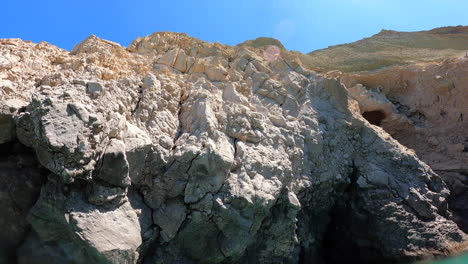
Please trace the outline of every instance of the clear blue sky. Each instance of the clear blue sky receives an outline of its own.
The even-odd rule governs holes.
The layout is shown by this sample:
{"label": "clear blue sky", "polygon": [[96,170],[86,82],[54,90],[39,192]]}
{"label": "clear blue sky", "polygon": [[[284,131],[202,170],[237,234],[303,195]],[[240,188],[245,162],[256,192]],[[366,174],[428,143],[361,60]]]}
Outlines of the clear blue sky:
{"label": "clear blue sky", "polygon": [[126,46],[136,37],[148,35],[156,31],[165,31],[184,32],[190,35],[207,41],[233,45],[248,39],[264,36],[279,38],[288,49],[307,52],[333,45],[351,42],[377,33],[382,29],[391,29],[401,31],[416,31],[451,25],[468,25],[468,1],[462,0],[285,0],[216,0],[208,1],[202,0],[170,1],[151,0],[115,1],[99,0],[56,1],[50,0],[2,0],[0,22],[0,38],[16,37],[36,42],[47,41],[62,48],[70,50],[73,46],[91,34],[114,41]]}

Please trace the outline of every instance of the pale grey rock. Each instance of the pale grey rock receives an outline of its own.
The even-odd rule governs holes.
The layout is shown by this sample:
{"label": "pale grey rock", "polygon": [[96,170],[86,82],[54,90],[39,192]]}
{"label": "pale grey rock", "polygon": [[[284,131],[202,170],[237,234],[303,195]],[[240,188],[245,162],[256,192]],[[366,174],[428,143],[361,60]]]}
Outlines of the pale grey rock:
{"label": "pale grey rock", "polygon": [[14,118],[20,108],[24,107],[28,104],[22,100],[16,99],[10,99],[1,103],[0,108],[0,144],[6,143],[12,141],[16,138],[16,128]]}
{"label": "pale grey rock", "polygon": [[172,67],[173,67],[177,58],[177,55],[179,51],[179,49],[173,49],[169,51],[160,58],[157,61],[157,63],[166,65]]}
{"label": "pale grey rock", "polygon": [[31,114],[26,112],[27,113],[22,113],[16,116],[16,129],[15,133],[19,142],[20,142],[24,145],[32,148],[34,144],[34,125],[32,122],[31,118]]}
{"label": "pale grey rock", "polygon": [[12,81],[8,80],[0,80],[0,89],[4,92],[2,93],[9,94],[13,94],[15,91],[14,83]]}
{"label": "pale grey rock", "polygon": [[71,103],[66,106],[79,118],[79,119],[86,123],[90,122],[89,121],[89,113],[84,106],[78,103]]}
{"label": "pale grey rock", "polygon": [[160,89],[161,85],[160,81],[156,79],[156,78],[153,74],[149,73],[143,80],[143,86],[141,86],[145,89],[156,89],[154,90]]}
{"label": "pale grey rock", "polygon": [[[32,230],[18,251],[20,263],[35,262],[90,263],[207,263],[299,263],[301,258],[315,263],[343,249],[357,248],[375,253],[379,260],[392,262],[412,260],[426,254],[442,254],[464,243],[467,237],[450,218],[447,202],[449,192],[440,178],[410,150],[401,145],[380,128],[371,125],[362,118],[359,106],[351,99],[368,91],[359,86],[357,95],[337,79],[309,72],[290,52],[281,51],[282,60],[266,61],[261,50],[206,43],[182,34],[165,32],[138,39],[126,49],[117,44],[91,36],[77,46],[70,54],[45,44],[39,46],[44,52],[22,56],[27,63],[19,65],[24,73],[15,75],[19,87],[32,87],[17,95],[29,105],[11,115],[18,140],[35,151],[39,162],[51,173],[28,217]],[[35,89],[37,80],[43,80],[54,88]],[[389,102],[378,98],[365,105],[382,105]],[[72,80],[99,80],[87,82],[85,90]],[[44,68],[32,67],[34,59],[44,63]],[[17,42],[25,50],[31,50],[29,44]],[[338,243],[324,251],[330,240]]]}
{"label": "pale grey rock", "polygon": [[71,211],[69,217],[69,222],[71,227],[89,248],[95,250],[109,263],[136,263],[138,259],[137,248],[142,244],[141,227],[139,223],[138,214],[131,206],[129,201],[116,208],[111,210],[100,209],[82,202],[77,199],[73,199],[68,207]]}
{"label": "pale grey rock", "polygon": [[86,91],[93,97],[98,97],[102,92],[103,94],[104,88],[101,83],[97,82],[87,82],[86,87]]}
{"label": "pale grey rock", "polygon": [[217,192],[225,181],[229,173],[233,160],[233,151],[230,143],[225,138],[225,141],[220,143],[216,146],[206,148],[195,158],[192,160],[191,165],[187,172],[189,176],[188,182],[185,188],[184,197],[184,201],[187,203],[195,203],[209,192],[213,193]]}
{"label": "pale grey rock", "polygon": [[43,87],[48,87],[50,88],[66,84],[68,80],[65,77],[62,72],[55,72],[57,73],[52,73],[44,76],[40,81],[40,85]]}
{"label": "pale grey rock", "polygon": [[78,79],[75,79],[71,82],[74,84],[80,85],[82,86],[86,86],[86,81]]}
{"label": "pale grey rock", "polygon": [[183,49],[179,49],[177,56],[177,57],[174,63],[174,67],[175,69],[180,71],[181,72],[186,72],[189,67],[194,63],[194,61],[193,57],[188,57]]}
{"label": "pale grey rock", "polygon": [[17,123],[17,135],[19,140],[27,145],[35,148],[38,158],[42,165],[54,173],[61,176],[64,181],[69,182],[73,181],[74,177],[88,178],[94,168],[95,161],[91,158],[93,154],[92,145],[88,137],[91,133],[90,127],[80,119],[72,108],[58,100],[53,100],[48,97],[43,98],[33,99],[33,102],[27,107],[36,107],[33,111],[29,112],[21,117]]}
{"label": "pale grey rock", "polygon": [[161,237],[165,242],[169,241],[175,237],[179,229],[183,222],[186,218],[186,208],[182,200],[177,199],[167,201],[167,202],[161,207],[154,211],[153,215],[153,219],[154,223],[158,225],[161,229]]}
{"label": "pale grey rock", "polygon": [[97,205],[101,205],[112,202],[117,202],[117,203],[121,202],[122,198],[126,197],[127,190],[119,187],[109,187],[98,184],[88,185],[87,196],[87,201],[92,204]]}
{"label": "pale grey rock", "polygon": [[125,148],[125,155],[128,163],[129,169],[129,176],[133,184],[138,184],[143,178],[143,172],[145,165],[146,160],[148,155],[151,150],[152,143],[150,138],[146,134],[145,132],[141,130],[137,127],[133,125],[128,123],[127,126],[127,130],[124,138]]}
{"label": "pale grey rock", "polygon": [[[76,239],[76,235],[71,229],[69,225],[69,216],[66,210],[66,197],[63,193],[62,186],[50,181],[42,187],[40,197],[34,206],[29,212],[27,220],[31,225],[32,229],[28,237],[23,244],[18,250],[18,255],[20,255],[19,262],[24,263],[53,262],[68,261],[75,263],[89,259],[85,256],[86,252],[82,250],[83,244]],[[96,263],[95,255],[91,255],[90,263]],[[53,177],[55,180],[59,177]]]}
{"label": "pale grey rock", "polygon": [[[49,183],[42,189],[40,198],[30,212],[28,219],[34,231],[19,250],[22,254],[23,263],[39,263],[29,259],[39,255],[41,261],[68,261],[72,263],[136,263],[138,259],[137,249],[143,243],[142,234],[148,231],[151,219],[146,207],[141,205],[141,199],[132,195],[124,203],[109,207],[98,206],[87,203],[83,198],[82,194],[73,191],[68,194],[64,194],[61,189],[65,187],[58,184]],[[58,243],[49,243],[54,240]]]}
{"label": "pale grey rock", "polygon": [[236,87],[234,84],[230,83],[228,83],[227,85],[226,83],[223,93],[223,100],[227,101],[225,102],[240,103],[246,103],[247,101],[247,99],[236,91]]}
{"label": "pale grey rock", "polygon": [[2,57],[0,59],[0,69],[5,70],[11,69],[15,65],[21,60],[21,57],[14,54],[6,53],[7,54],[2,53]]}
{"label": "pale grey rock", "polygon": [[466,200],[466,185],[459,181],[465,177],[468,167],[468,147],[466,133],[468,109],[467,104],[467,85],[468,61],[466,57],[449,60],[445,60],[441,63],[413,64],[397,67],[390,67],[382,71],[350,74],[342,74],[341,79],[353,96],[355,90],[361,90],[360,96],[354,97],[358,102],[361,112],[372,109],[385,113],[385,117],[382,121],[381,125],[383,129],[404,145],[415,150],[419,158],[425,162],[445,180],[451,192],[449,202],[454,214],[454,219],[464,231],[468,232],[468,222],[464,220],[468,207],[460,207]]}
{"label": "pale grey rock", "polygon": [[96,176],[98,178],[105,181],[110,184],[121,187],[126,187],[130,186],[131,182],[129,175],[129,165],[126,156],[125,145],[122,141],[115,139],[111,139],[105,148],[104,152],[102,156]]}

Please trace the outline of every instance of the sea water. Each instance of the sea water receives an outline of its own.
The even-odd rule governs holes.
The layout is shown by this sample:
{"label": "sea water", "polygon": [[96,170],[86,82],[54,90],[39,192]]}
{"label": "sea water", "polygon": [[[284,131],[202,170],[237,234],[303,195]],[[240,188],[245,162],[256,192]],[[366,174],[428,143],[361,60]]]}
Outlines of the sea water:
{"label": "sea water", "polygon": [[446,259],[442,260],[424,261],[418,262],[414,264],[468,264],[468,253],[466,253],[464,254],[459,256],[453,257]]}

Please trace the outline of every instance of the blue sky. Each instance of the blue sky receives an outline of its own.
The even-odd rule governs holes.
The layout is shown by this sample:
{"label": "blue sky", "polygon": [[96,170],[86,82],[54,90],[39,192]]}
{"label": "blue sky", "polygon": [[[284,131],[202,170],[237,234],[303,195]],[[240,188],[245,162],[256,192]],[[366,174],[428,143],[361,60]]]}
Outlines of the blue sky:
{"label": "blue sky", "polygon": [[206,41],[235,45],[245,40],[263,36],[279,38],[288,49],[307,52],[333,45],[351,42],[377,33],[382,29],[391,29],[401,31],[415,31],[450,25],[468,25],[468,1],[462,0],[303,0],[239,0],[235,1],[221,0],[214,1],[194,0],[179,1],[139,0],[128,1],[86,0],[76,1],[58,0],[3,0],[0,21],[0,38],[16,37],[36,42],[46,41],[68,50],[91,34],[114,41],[126,46],[136,37],[148,35],[156,31],[168,31],[183,32]]}

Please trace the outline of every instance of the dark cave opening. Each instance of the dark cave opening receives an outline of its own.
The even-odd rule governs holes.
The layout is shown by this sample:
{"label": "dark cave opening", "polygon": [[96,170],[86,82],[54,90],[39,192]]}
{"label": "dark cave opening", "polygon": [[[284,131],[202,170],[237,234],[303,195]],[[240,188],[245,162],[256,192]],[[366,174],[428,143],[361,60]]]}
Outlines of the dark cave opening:
{"label": "dark cave opening", "polygon": [[384,113],[383,112],[379,110],[374,110],[376,111],[367,111],[362,113],[362,115],[367,121],[373,125],[380,126],[382,121],[386,117]]}
{"label": "dark cave opening", "polygon": [[0,231],[0,263],[16,263],[16,250],[23,242],[30,230],[30,226],[26,219],[30,209],[34,204],[39,196],[41,187],[45,182],[48,171],[39,164],[33,151],[17,141],[0,144],[0,209],[2,213],[2,217],[0,217],[0,225],[3,227]]}
{"label": "dark cave opening", "polygon": [[358,172],[357,168],[353,166],[353,170],[350,176],[351,184],[345,190],[344,198],[336,203],[329,215],[330,219],[323,237],[321,249],[321,255],[324,263],[329,264],[382,264],[393,263],[387,259],[374,247],[371,237],[373,235],[369,233],[370,220],[360,204],[358,194],[359,188],[357,184]]}
{"label": "dark cave opening", "polygon": [[329,264],[360,264],[364,263],[369,264],[388,264],[393,262],[384,258],[377,249],[373,248],[371,241],[366,238],[366,226],[365,221],[356,218],[352,211],[352,206],[343,207],[339,206],[334,208],[331,214],[331,220],[328,225],[322,242],[322,255],[324,263]]}
{"label": "dark cave opening", "polygon": [[468,234],[468,190],[464,189],[460,190],[460,185],[467,186],[468,184],[468,171],[464,171],[460,170],[460,171],[454,172],[448,177],[458,178],[460,182],[458,183],[459,185],[454,185],[449,182],[448,186],[451,192],[448,198],[448,205],[453,214],[453,220],[458,226],[462,231]]}

